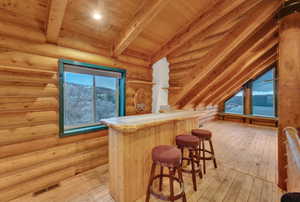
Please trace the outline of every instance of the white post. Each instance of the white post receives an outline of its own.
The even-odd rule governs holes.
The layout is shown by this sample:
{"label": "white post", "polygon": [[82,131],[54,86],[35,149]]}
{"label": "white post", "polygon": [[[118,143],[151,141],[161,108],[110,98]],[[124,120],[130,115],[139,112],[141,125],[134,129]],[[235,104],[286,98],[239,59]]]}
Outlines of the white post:
{"label": "white post", "polygon": [[169,64],[166,58],[163,58],[155,63],[152,67],[153,69],[153,80],[152,99],[152,112],[154,113],[158,113],[161,106],[165,106],[168,105],[168,97],[169,77]]}

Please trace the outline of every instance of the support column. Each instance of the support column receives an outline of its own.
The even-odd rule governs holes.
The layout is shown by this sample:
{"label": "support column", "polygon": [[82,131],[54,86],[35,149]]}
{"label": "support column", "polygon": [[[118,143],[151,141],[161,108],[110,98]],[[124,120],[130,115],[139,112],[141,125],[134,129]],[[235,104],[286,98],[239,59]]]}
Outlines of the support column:
{"label": "support column", "polygon": [[252,84],[248,83],[244,89],[244,100],[245,98],[244,105],[245,105],[244,110],[245,110],[244,114],[249,115],[253,114],[252,113],[252,104],[251,89],[250,85]]}
{"label": "support column", "polygon": [[279,119],[278,142],[278,184],[280,188],[286,190],[287,169],[286,168],[287,164],[286,147],[285,142],[286,138],[282,131],[284,127],[289,126],[300,127],[300,13],[295,11],[294,13],[287,15],[280,20],[280,28],[279,33],[280,37],[279,50],[279,64],[278,71],[279,75],[278,90],[278,111]]}

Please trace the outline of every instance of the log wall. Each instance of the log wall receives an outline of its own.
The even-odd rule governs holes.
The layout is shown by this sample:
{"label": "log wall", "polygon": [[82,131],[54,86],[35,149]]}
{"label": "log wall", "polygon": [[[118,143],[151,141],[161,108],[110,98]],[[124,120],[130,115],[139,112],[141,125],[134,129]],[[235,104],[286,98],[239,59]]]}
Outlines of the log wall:
{"label": "log wall", "polygon": [[122,56],[117,59],[93,53],[73,48],[37,42],[23,40],[2,35],[0,39],[0,201],[7,201],[27,193],[34,192],[60,182],[62,180],[89,169],[108,163],[108,139],[106,130],[69,137],[59,138],[59,117],[58,110],[59,106],[58,95],[58,57],[96,64],[127,69],[127,97],[126,102],[127,114],[136,114],[134,103],[135,92],[139,89],[143,89],[145,93],[146,114],[151,112],[152,94],[152,72],[149,65],[141,59],[126,56]]}

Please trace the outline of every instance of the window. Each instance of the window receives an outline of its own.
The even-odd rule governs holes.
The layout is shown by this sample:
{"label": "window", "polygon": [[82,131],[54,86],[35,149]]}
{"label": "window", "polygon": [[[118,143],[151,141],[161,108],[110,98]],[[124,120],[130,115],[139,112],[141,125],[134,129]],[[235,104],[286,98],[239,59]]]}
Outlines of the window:
{"label": "window", "polygon": [[[276,67],[274,64],[272,67],[262,74],[255,79],[248,82],[244,86],[239,92],[229,99],[224,103],[224,113],[241,114],[268,117],[276,117],[277,115],[276,107],[277,103],[276,90],[276,77]],[[245,99],[248,102],[244,102]]]}
{"label": "window", "polygon": [[100,124],[101,119],[121,116],[125,115],[125,76],[126,72],[125,70],[94,65],[66,60],[60,60],[60,135],[63,136],[89,132],[106,128],[105,126]]}
{"label": "window", "polygon": [[243,89],[236,94],[225,102],[225,113],[242,114],[244,113],[244,102]]}
{"label": "window", "polygon": [[273,68],[262,75],[252,82],[252,114],[256,116],[263,116],[274,117],[275,115],[275,98],[274,93],[275,83],[274,81],[275,69]]}

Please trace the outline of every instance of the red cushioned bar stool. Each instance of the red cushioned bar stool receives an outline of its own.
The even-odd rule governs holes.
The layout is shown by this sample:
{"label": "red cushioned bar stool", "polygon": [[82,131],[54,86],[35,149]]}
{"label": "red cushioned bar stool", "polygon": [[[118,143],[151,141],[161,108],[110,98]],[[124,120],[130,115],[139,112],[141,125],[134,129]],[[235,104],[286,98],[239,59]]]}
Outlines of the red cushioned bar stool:
{"label": "red cushioned bar stool", "polygon": [[[199,177],[202,178],[202,172],[200,162],[200,157],[197,151],[199,144],[199,140],[197,137],[187,134],[182,134],[184,135],[180,135],[176,136],[176,144],[181,151],[182,157],[182,163],[185,159],[186,160],[188,161],[188,165],[191,164],[191,169],[183,168],[182,169],[183,172],[190,173],[192,174],[193,186],[194,190],[197,191],[196,176],[198,173],[199,175]],[[184,149],[188,149],[188,157],[184,157]]]}
{"label": "red cushioned bar stool", "polygon": [[[182,202],[186,202],[186,196],[184,190],[183,180],[181,166],[181,154],[180,150],[173,146],[167,145],[156,146],[152,151],[152,159],[153,161],[150,176],[150,178],[147,190],[146,198],[145,202],[149,202],[150,198],[150,195],[152,195],[159,199],[167,201],[174,201],[182,198]],[[163,178],[169,178],[170,195],[165,195],[162,193],[155,192],[153,189],[153,184],[155,180],[159,179],[159,191],[161,192],[162,190]],[[180,187],[180,192],[175,195],[174,190],[174,182],[178,183]],[[160,174],[155,175],[155,170],[157,166],[160,166]],[[164,167],[169,169],[169,174],[164,174],[163,171]],[[175,176],[176,170],[178,174],[178,178]]]}
{"label": "red cushioned bar stool", "polygon": [[[209,130],[199,129],[193,129],[191,134],[199,138],[199,144],[198,151],[200,155],[200,158],[203,162],[203,171],[205,175],[206,173],[206,160],[213,160],[214,166],[216,169],[217,167],[217,165],[214,150],[212,142],[212,134]],[[208,142],[210,146],[210,150],[207,150],[205,147],[205,141],[209,141]],[[207,153],[210,156],[206,156]]]}

